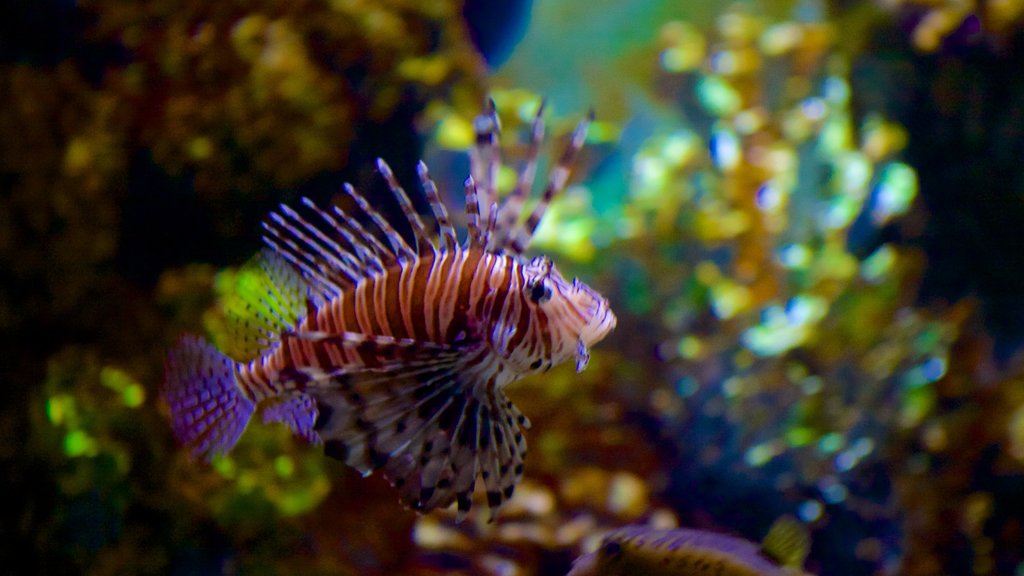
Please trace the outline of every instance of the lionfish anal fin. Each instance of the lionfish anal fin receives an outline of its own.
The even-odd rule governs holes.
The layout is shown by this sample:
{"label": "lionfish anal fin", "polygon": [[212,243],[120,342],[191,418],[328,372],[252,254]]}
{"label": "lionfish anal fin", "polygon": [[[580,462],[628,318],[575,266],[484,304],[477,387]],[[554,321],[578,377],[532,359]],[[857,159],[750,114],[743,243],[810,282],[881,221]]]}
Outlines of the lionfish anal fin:
{"label": "lionfish anal fin", "polygon": [[314,429],[315,422],[317,414],[315,402],[311,395],[301,392],[293,392],[268,400],[266,406],[263,410],[263,423],[280,422],[284,424],[296,435],[313,444],[320,444],[320,439]]}

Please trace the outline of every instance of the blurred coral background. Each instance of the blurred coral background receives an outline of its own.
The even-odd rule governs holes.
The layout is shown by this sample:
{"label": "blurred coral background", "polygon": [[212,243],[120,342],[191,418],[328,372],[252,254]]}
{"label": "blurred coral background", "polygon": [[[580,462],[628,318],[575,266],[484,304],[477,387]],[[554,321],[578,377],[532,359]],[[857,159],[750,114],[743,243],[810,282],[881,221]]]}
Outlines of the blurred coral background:
{"label": "blurred coral background", "polygon": [[[813,545],[806,569],[815,574],[1024,575],[1024,362],[1024,2],[806,0],[729,3],[652,0],[478,0],[14,1],[0,8],[0,464],[3,487],[0,552],[12,574],[562,574],[609,529],[629,524],[696,527],[758,540],[777,517],[790,513],[810,526]],[[508,391],[533,422],[524,481],[496,523],[474,513],[460,525],[446,512],[416,517],[378,476],[364,478],[274,425],[252,424],[233,453],[210,464],[194,463],[176,446],[158,393],[166,350],[182,333],[204,333],[230,352],[223,310],[250,276],[265,213],[302,195],[327,205],[347,180],[371,195],[384,190],[373,162],[383,156],[412,191],[417,160],[425,158],[451,201],[458,201],[475,115],[489,96],[498,106],[511,165],[523,158],[528,122],[546,99],[550,157],[591,107],[597,117],[572,184],[539,229],[535,247],[609,297],[620,323],[581,376],[567,365]]]}

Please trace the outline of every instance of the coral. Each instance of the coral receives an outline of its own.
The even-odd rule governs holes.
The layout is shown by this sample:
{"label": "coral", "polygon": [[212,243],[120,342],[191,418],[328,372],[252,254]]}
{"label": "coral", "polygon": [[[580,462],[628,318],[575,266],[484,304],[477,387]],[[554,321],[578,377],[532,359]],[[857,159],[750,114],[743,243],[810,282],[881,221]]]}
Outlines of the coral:
{"label": "coral", "polygon": [[121,104],[113,97],[90,88],[72,65],[61,65],[49,73],[21,65],[3,65],[0,75],[0,90],[8,96],[0,116],[0,129],[18,138],[5,138],[0,145],[0,169],[5,175],[4,193],[0,197],[0,261],[4,262],[0,292],[0,327],[11,331],[27,329],[26,322],[49,327],[58,322],[71,322],[79,328],[96,323],[87,303],[101,294],[104,280],[100,267],[111,260],[117,248],[118,200],[124,192],[117,179],[126,164]]}
{"label": "coral", "polygon": [[[945,374],[950,346],[957,336],[963,315],[913,309],[918,255],[907,248],[876,242],[877,232],[908,211],[917,192],[914,170],[897,160],[906,134],[882,116],[869,116],[858,124],[850,110],[850,92],[842,56],[830,50],[835,30],[826,24],[787,22],[770,24],[746,10],[735,9],[722,14],[715,36],[703,41],[699,32],[679,23],[666,25],[662,34],[666,95],[681,104],[687,122],[665,127],[642,147],[633,162],[632,200],[621,217],[628,232],[626,252],[642,259],[648,294],[636,295],[637,307],[658,319],[666,336],[657,350],[669,363],[663,378],[676,382],[674,395],[659,394],[661,410],[689,446],[683,455],[692,472],[677,474],[676,483],[698,482],[705,470],[727,470],[770,493],[788,494],[806,520],[826,529],[830,510],[851,509],[864,516],[890,505],[890,493],[858,493],[864,474],[886,451],[893,430],[920,430],[934,406],[934,383]],[[892,542],[883,542],[883,553],[862,561],[881,567],[899,556]],[[706,61],[689,54],[707,49]]]}
{"label": "coral", "polygon": [[983,40],[998,45],[1003,44],[1018,31],[1024,20],[1024,3],[1014,0],[1009,0],[992,3],[952,1],[938,2],[898,1],[881,3],[882,8],[896,14],[910,25],[910,39],[915,49],[923,53],[934,53],[940,51],[943,45],[965,45]]}
{"label": "coral", "polygon": [[280,3],[276,2],[209,4],[189,1],[138,2],[130,5],[94,0],[85,4],[98,18],[90,37],[97,41],[117,43],[130,53],[127,63],[106,73],[106,85],[119,99],[131,104],[131,121],[140,144],[149,148],[158,165],[172,173],[194,172],[197,187],[206,193],[252,192],[263,178],[278,186],[292,186],[321,171],[339,169],[361,122],[387,120],[404,100],[424,102],[441,96],[479,99],[469,81],[481,66],[457,25],[457,4],[446,2],[425,4],[401,0],[379,3],[353,1]]}

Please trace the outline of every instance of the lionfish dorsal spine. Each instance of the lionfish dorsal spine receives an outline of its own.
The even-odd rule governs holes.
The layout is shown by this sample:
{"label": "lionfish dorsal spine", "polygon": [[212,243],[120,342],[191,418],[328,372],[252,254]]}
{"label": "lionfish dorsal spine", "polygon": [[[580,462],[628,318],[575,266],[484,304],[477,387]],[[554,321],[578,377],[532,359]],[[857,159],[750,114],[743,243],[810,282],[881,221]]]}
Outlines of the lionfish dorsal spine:
{"label": "lionfish dorsal spine", "polygon": [[384,235],[391,247],[391,251],[398,262],[403,264],[417,257],[417,253],[380,213],[372,207],[362,194],[349,184],[345,184],[344,189],[349,196],[355,201],[357,205],[371,220]]}
{"label": "lionfish dorsal spine", "polygon": [[539,105],[531,127],[531,135],[525,163],[517,179],[516,185],[504,201],[499,211],[499,217],[496,227],[495,238],[503,241],[505,245],[496,248],[508,248],[507,241],[520,219],[523,207],[531,192],[536,175],[540,150],[544,135],[545,127],[543,115],[546,102],[542,100]]}
{"label": "lionfish dorsal spine", "polygon": [[496,252],[496,250],[493,246],[491,241],[495,236],[496,223],[497,221],[499,208],[496,202],[491,202],[487,211],[487,217],[483,232],[482,243],[489,252]]}
{"label": "lionfish dorsal spine", "polygon": [[[330,272],[336,271],[340,272],[348,282],[354,282],[364,274],[358,271],[362,268],[361,263],[354,254],[346,250],[328,237],[319,227],[312,224],[306,220],[294,210],[283,203],[280,208],[282,214],[292,219],[298,226],[285,222],[280,215],[272,215],[275,221],[287,229],[296,237],[301,239],[308,246],[321,256],[322,260],[318,262],[318,267]],[[303,230],[308,231],[316,241],[301,232]]]}
{"label": "lionfish dorsal spine", "polygon": [[478,206],[480,219],[485,222],[490,218],[489,210],[492,203],[497,203],[498,198],[497,187],[498,175],[501,164],[501,160],[499,144],[500,134],[500,123],[493,100],[488,100],[487,106],[483,114],[479,115],[474,121],[475,142],[470,151],[470,172],[478,187],[479,202]]}
{"label": "lionfish dorsal spine", "polygon": [[569,178],[573,166],[585,142],[587,130],[594,117],[593,109],[586,118],[577,125],[566,148],[550,172],[548,182],[541,196],[533,210],[524,222],[521,229],[509,236],[510,249],[516,253],[522,253],[528,248],[534,234],[548,207],[555,196],[564,190]]}
{"label": "lionfish dorsal spine", "polygon": [[[387,264],[398,260],[396,253],[401,247],[387,247],[370,232],[339,208],[334,207],[333,215],[319,209],[308,199],[304,197],[303,201],[324,223],[311,223],[286,205],[282,205],[279,212],[271,213],[264,226],[268,233],[264,238],[267,244],[301,271],[314,290],[329,298],[338,296],[347,287],[358,283],[361,279],[384,273]],[[382,218],[366,204],[371,220]],[[344,241],[349,246],[344,246],[338,240]]]}
{"label": "lionfish dorsal spine", "polygon": [[[352,249],[346,249],[336,242],[330,242],[336,251],[357,262],[357,270],[363,270],[368,267],[378,272],[384,271],[384,265],[377,252],[368,248],[363,239],[367,236],[359,229],[352,227],[358,223],[348,218],[340,209],[334,208],[335,214],[340,217],[341,221],[337,220],[335,216],[321,209],[309,198],[303,197],[302,202],[322,219],[329,230],[335,231]],[[353,281],[365,276],[365,272],[355,274]],[[340,223],[345,221],[347,226]]]}
{"label": "lionfish dorsal spine", "polygon": [[436,185],[430,177],[427,165],[421,160],[417,166],[417,172],[424,194],[433,214],[444,249],[453,250],[458,244],[456,232],[450,221],[447,210],[441,198]]}
{"label": "lionfish dorsal spine", "polygon": [[467,218],[467,237],[468,245],[472,247],[477,246],[482,246],[483,233],[480,227],[480,214],[478,194],[478,188],[473,176],[469,176],[465,181],[464,185],[465,195],[465,210]]}
{"label": "lionfish dorsal spine", "polygon": [[387,183],[392,194],[397,200],[406,220],[411,226],[416,243],[415,247],[417,254],[422,254],[433,249],[433,245],[426,227],[407,194],[395,177],[392,170],[382,158],[378,158],[377,167]]}
{"label": "lionfish dorsal spine", "polygon": [[[330,270],[326,269],[314,258],[309,254],[308,249],[298,244],[294,239],[289,237],[288,233],[302,241],[303,235],[299,235],[290,224],[277,214],[271,214],[271,222],[265,222],[264,227],[268,233],[264,238],[265,242],[279,255],[298,269],[310,284],[319,292],[328,297],[334,297],[341,293],[341,287],[345,281],[336,277]],[[340,267],[337,272],[344,274]],[[304,240],[302,244],[309,245]]]}
{"label": "lionfish dorsal spine", "polygon": [[330,224],[334,224],[336,230],[346,238],[368,268],[381,273],[385,270],[386,263],[393,261],[395,257],[389,248],[385,247],[376,236],[365,229],[356,219],[351,217],[337,206],[332,206],[333,216],[326,215],[325,220]]}

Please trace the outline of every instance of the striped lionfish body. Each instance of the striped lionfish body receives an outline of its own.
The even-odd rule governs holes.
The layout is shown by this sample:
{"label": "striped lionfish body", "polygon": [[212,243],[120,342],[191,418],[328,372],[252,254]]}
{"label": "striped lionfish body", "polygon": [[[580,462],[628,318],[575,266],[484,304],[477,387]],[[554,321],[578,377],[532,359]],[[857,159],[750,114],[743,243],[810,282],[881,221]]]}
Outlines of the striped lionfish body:
{"label": "striped lionfish body", "polygon": [[477,141],[471,154],[471,174],[465,185],[468,234],[461,244],[424,163],[417,170],[435,221],[428,227],[383,161],[377,163],[411,230],[411,243],[349,185],[344,188],[369,223],[364,224],[339,209],[321,210],[305,199],[307,217],[284,205],[265,225],[268,249],[262,262],[272,284],[249,305],[260,319],[262,351],[253,361],[237,363],[198,338],[186,337],[168,356],[163,397],[170,406],[174,433],[198,457],[226,453],[235,445],[258,405],[265,421],[281,421],[309,442],[324,443],[325,453],[369,474],[378,469],[399,490],[403,504],[424,512],[456,502],[460,520],[468,512],[477,478],[482,479],[492,518],[522,476],[526,444],[522,432],[530,423],[504,394],[506,384],[574,358],[578,372],[587,365],[590,347],[612,331],[617,320],[603,297],[578,280],[566,281],[547,257],[527,259],[522,255],[549,202],[566,184],[573,161],[582,146],[588,121],[579,124],[531,213],[521,216],[533,182],[544,128],[540,111],[534,121],[529,156],[514,190],[499,205],[495,182],[500,163],[497,118],[492,107],[476,121]]}

